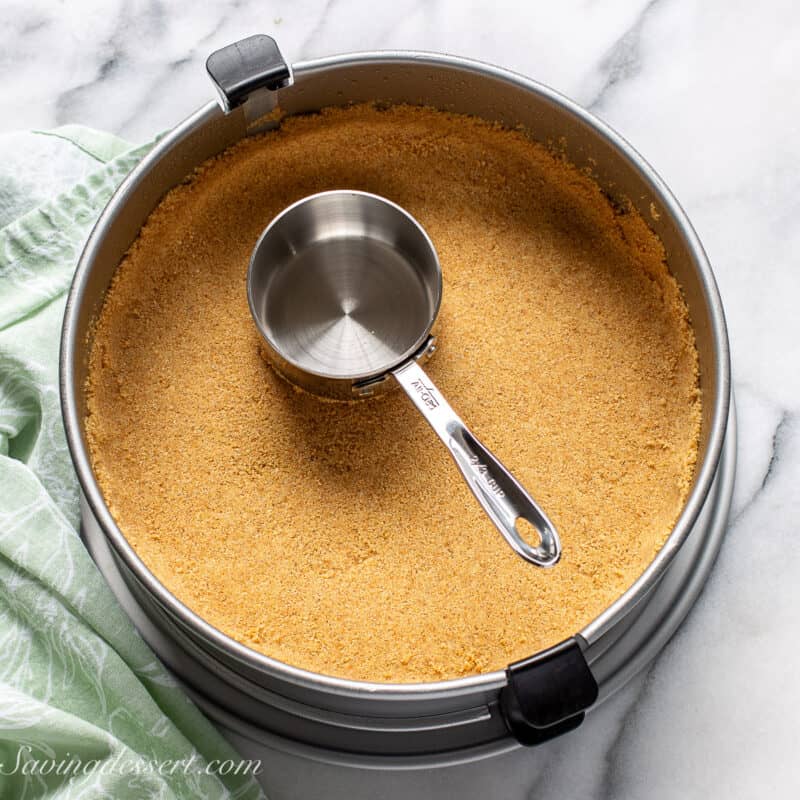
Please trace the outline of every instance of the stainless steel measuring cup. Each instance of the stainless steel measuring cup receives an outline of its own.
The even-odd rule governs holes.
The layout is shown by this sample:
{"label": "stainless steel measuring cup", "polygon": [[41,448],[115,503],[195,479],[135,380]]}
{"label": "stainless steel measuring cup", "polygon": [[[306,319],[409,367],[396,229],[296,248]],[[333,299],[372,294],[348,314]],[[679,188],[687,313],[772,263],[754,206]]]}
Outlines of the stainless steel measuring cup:
{"label": "stainless steel measuring cup", "polygon": [[[247,287],[250,308],[273,367],[291,382],[315,394],[336,399],[355,399],[373,395],[399,384],[447,448],[476,499],[515,552],[531,563],[545,567],[554,565],[561,556],[560,540],[552,523],[528,493],[460,419],[420,366],[435,350],[435,341],[430,333],[441,303],[442,279],[440,263],[431,240],[416,220],[399,206],[380,196],[342,189],[309,196],[288,207],[269,224],[256,245],[249,264]],[[527,520],[538,533],[539,543],[529,544],[516,528],[518,519]]]}

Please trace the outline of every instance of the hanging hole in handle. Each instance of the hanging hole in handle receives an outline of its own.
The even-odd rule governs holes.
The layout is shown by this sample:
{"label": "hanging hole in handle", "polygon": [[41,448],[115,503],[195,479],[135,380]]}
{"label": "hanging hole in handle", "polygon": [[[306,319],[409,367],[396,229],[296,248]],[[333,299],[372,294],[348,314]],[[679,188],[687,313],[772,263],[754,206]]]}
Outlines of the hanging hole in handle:
{"label": "hanging hole in handle", "polygon": [[530,546],[534,548],[541,546],[542,542],[542,538],[538,529],[528,520],[523,517],[518,517],[514,524],[516,531],[525,542]]}

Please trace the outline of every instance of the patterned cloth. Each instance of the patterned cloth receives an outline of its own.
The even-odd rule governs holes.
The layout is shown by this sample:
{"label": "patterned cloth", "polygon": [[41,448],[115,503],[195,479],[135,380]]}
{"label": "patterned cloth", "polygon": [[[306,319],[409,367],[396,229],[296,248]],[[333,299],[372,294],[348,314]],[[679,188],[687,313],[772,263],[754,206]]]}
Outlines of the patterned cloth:
{"label": "patterned cloth", "polygon": [[134,630],[77,536],[79,520],[77,484],[65,443],[60,414],[57,379],[59,338],[65,298],[80,251],[94,222],[118,184],[148,150],[85,128],[71,126],[47,132],[0,135],[0,382],[0,789],[2,800],[41,798],[115,799],[262,798],[252,771],[239,770],[239,757],[184,694]]}

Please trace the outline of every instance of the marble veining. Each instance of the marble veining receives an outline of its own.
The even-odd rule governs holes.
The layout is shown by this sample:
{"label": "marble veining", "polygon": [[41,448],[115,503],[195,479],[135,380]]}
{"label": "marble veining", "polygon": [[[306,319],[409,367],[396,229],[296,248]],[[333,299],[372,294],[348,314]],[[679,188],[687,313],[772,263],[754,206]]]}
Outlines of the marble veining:
{"label": "marble veining", "polygon": [[209,51],[256,31],[276,36],[286,57],[294,61],[350,50],[404,48],[450,52],[506,66],[549,84],[593,110],[628,138],[664,177],[691,217],[714,265],[728,317],[740,428],[737,485],[729,532],[715,571],[687,622],[652,666],[588,719],[579,735],[557,740],[531,753],[531,798],[553,798],[793,798],[800,795],[800,761],[795,757],[800,702],[798,616],[800,601],[800,493],[800,317],[798,313],[800,233],[800,6],[787,0],[754,4],[738,0],[568,0],[554,3],[466,0],[370,2],[363,0],[234,0],[135,2],[88,0],[28,4],[4,2],[1,8],[4,32],[0,61],[0,131],[80,123],[106,129],[134,142],[145,141],[214,97],[203,66]]}

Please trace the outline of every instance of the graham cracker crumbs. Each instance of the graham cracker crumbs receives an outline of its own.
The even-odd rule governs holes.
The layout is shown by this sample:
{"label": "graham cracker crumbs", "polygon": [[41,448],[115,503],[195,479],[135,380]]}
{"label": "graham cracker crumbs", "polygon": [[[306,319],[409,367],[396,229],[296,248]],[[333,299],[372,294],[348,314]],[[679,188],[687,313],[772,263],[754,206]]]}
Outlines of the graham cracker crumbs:
{"label": "graham cracker crumbs", "polygon": [[[572,635],[615,600],[640,575],[669,534],[686,499],[697,457],[701,405],[695,342],[679,287],[666,268],[663,246],[634,209],[612,205],[589,177],[522,135],[469,117],[417,108],[360,106],[282,120],[281,129],[237,143],[163,198],[121,264],[97,322],[87,386],[87,434],[93,465],[109,507],[122,531],[150,569],[181,600],[226,634],[274,658],[317,672],[358,679],[400,682],[437,680],[492,671]],[[445,450],[402,392],[357,404],[326,403],[292,388],[263,362],[244,287],[249,256],[263,228],[283,208],[307,194],[342,187],[379,193],[407,208],[427,229],[440,255],[444,278],[438,351],[426,368],[456,409],[547,510],[562,535],[564,557],[553,570],[538,569],[515,556],[471,496]]]}

